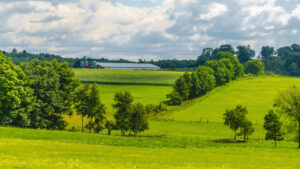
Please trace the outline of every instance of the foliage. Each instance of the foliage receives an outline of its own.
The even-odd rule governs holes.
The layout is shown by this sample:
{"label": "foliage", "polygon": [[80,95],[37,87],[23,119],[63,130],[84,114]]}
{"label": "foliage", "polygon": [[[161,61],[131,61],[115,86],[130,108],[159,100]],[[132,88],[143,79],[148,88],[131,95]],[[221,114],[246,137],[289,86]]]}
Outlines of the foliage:
{"label": "foliage", "polygon": [[169,98],[168,104],[171,105],[179,105],[181,104],[183,100],[181,96],[177,91],[173,90],[173,91],[165,96],[168,98]]}
{"label": "foliage", "polygon": [[117,92],[114,97],[114,99],[115,103],[112,105],[116,112],[114,116],[115,118],[116,124],[116,128],[121,130],[121,134],[124,135],[126,134],[124,133],[130,129],[130,115],[132,110],[132,106],[133,98],[129,92],[127,91],[123,92],[125,93],[119,92]]}
{"label": "foliage", "polygon": [[136,137],[138,134],[138,132],[141,132],[149,128],[148,126],[148,122],[146,112],[144,106],[140,103],[136,103],[138,104],[133,105],[132,109],[132,113],[130,115],[130,130],[134,132]]}
{"label": "foliage", "polygon": [[256,76],[261,75],[264,73],[264,66],[263,62],[260,61],[255,59],[256,60],[251,60],[246,63],[245,68],[245,73],[250,73]]}
{"label": "foliage", "polygon": [[98,84],[93,84],[90,89],[88,96],[87,111],[87,117],[90,118],[89,125],[88,123],[87,128],[89,128],[89,131],[90,133],[93,128],[95,132],[98,133],[103,129],[102,125],[104,118],[104,114],[106,113],[104,104],[102,104],[100,97],[100,91],[97,85]]}
{"label": "foliage", "polygon": [[253,134],[255,130],[253,126],[252,127],[252,122],[248,121],[250,120],[244,119],[241,124],[240,128],[240,132],[237,134],[240,135],[244,136],[244,142],[245,142],[247,138],[248,141],[248,136]]}
{"label": "foliage", "polygon": [[68,68],[67,63],[59,63],[55,60],[50,62],[46,61],[42,62],[39,60],[33,60],[29,62],[21,64],[21,67],[28,77],[33,80],[33,82],[30,87],[34,90],[34,94],[33,94],[36,98],[36,102],[38,106],[31,115],[31,122],[30,127],[36,128],[59,129],[64,129],[67,125],[62,116],[64,114],[70,114],[71,110],[71,106],[74,100],[74,96],[73,92],[78,85],[79,85],[78,81],[74,76],[72,69]]}
{"label": "foliage", "polygon": [[279,120],[279,118],[277,114],[275,114],[274,110],[270,110],[268,114],[264,117],[264,129],[268,131],[267,132],[265,138],[267,140],[271,139],[275,141],[275,147],[276,145],[276,141],[279,140],[283,140],[282,124]]}
{"label": "foliage", "polygon": [[255,51],[252,49],[251,49],[249,45],[247,46],[237,46],[238,51],[237,52],[237,56],[239,60],[241,63],[245,63],[253,58],[254,58],[255,55]]}
{"label": "foliage", "polygon": [[84,117],[88,114],[87,109],[88,111],[89,97],[88,98],[89,85],[87,84],[79,88],[75,91],[75,101],[74,106],[77,112],[77,114],[81,115],[82,128],[81,129],[83,133],[83,125]]}
{"label": "foliage", "polygon": [[35,104],[35,100],[33,96],[33,91],[30,87],[32,81],[30,81],[28,77],[23,71],[20,67],[14,65],[11,60],[6,59],[6,57],[0,50],[0,125],[5,125],[21,127],[28,127],[32,125],[33,116],[32,111],[36,106]]}
{"label": "foliage", "polygon": [[269,58],[273,58],[275,54],[275,52],[274,47],[267,46],[263,46],[261,49],[261,54],[260,52],[262,59],[262,60],[269,59]]}
{"label": "foliage", "polygon": [[299,138],[298,143],[299,141],[299,149],[300,147],[300,105],[300,91],[299,87],[293,86],[288,89],[287,90],[280,93],[275,100],[275,104],[274,105],[278,112],[281,114],[285,115],[294,122],[296,122],[298,126]]}
{"label": "foliage", "polygon": [[240,105],[237,105],[235,109],[227,109],[224,115],[224,124],[230,127],[230,129],[234,130],[235,131],[234,138],[236,141],[236,131],[240,128],[242,128],[242,130],[241,130],[243,134],[247,134],[249,130],[251,125],[247,124],[244,124],[248,122],[246,119],[246,115],[248,112],[247,108]]}

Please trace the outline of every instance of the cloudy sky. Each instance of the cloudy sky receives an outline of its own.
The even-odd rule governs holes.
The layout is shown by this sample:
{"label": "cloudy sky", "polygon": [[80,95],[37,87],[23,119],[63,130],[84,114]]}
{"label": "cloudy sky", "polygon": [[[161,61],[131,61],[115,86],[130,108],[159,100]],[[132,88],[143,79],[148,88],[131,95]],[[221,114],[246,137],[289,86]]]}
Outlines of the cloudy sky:
{"label": "cloudy sky", "polygon": [[121,58],[133,60],[142,59],[195,59],[205,47],[216,47],[222,44],[229,43],[234,46],[248,44],[259,52],[261,46],[268,44],[277,47],[300,42],[300,0],[171,0],[46,0],[0,0],[0,49],[10,51],[14,48],[37,53],[44,52],[58,54],[64,57],[80,57],[84,56],[94,57]]}

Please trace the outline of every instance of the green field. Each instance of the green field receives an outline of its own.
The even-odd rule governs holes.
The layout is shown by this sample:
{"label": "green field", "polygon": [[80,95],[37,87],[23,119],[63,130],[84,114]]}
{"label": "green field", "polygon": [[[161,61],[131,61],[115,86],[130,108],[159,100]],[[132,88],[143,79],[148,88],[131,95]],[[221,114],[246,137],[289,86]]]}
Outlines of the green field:
{"label": "green field", "polygon": [[275,97],[277,96],[279,92],[285,90],[289,87],[293,85],[300,85],[300,78],[280,77],[276,77],[266,76],[247,80],[245,79],[233,82],[225,86],[215,89],[206,99],[200,98],[195,100],[190,104],[179,110],[170,115],[170,117],[180,121],[204,121],[223,122],[223,114],[225,113],[226,109],[233,108],[238,104],[242,105],[247,106],[248,110],[248,116],[250,120],[256,123],[262,124],[265,115],[273,106]]}
{"label": "green field", "polygon": [[148,85],[173,85],[177,77],[178,77],[183,74],[183,72],[167,71],[162,71],[140,70],[120,70],[100,69],[74,69],[76,77],[78,77],[79,78],[81,82],[90,83],[95,83],[93,82],[104,84],[128,84],[133,85],[131,84]]}
{"label": "green field", "polygon": [[[113,131],[112,136],[107,136],[105,130],[100,134],[93,134],[74,132],[37,130],[9,128],[0,128],[0,168],[254,168],[300,168],[300,152],[297,147],[297,143],[290,141],[282,141],[278,143],[278,147],[274,148],[273,141],[264,141],[265,131],[262,126],[264,116],[272,106],[274,98],[278,92],[292,85],[300,85],[300,78],[280,77],[273,77],[267,76],[250,79],[243,79],[215,89],[206,96],[185,103],[181,106],[168,107],[169,111],[162,118],[170,120],[150,121],[150,129],[140,134],[140,137],[121,137],[119,131]],[[157,104],[166,99],[164,95],[172,90],[172,86],[130,85],[100,85],[102,101],[107,105],[110,115],[113,95],[116,91],[122,91],[127,90],[131,92],[137,102]],[[232,108],[237,104],[247,105],[249,112],[248,117],[253,123],[256,131],[250,138],[249,142],[232,142],[233,132],[223,124],[222,115],[227,108]],[[80,128],[80,118],[75,116],[69,118],[70,125]]]}

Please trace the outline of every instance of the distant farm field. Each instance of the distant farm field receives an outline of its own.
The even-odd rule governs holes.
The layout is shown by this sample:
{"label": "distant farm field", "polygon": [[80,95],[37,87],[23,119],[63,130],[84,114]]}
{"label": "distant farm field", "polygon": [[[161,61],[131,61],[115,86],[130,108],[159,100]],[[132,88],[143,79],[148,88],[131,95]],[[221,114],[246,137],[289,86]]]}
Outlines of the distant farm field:
{"label": "distant farm field", "polygon": [[148,85],[173,85],[175,81],[179,76],[183,74],[183,72],[167,71],[162,71],[140,70],[123,70],[101,69],[74,69],[75,75],[79,78],[81,82],[88,83],[112,84],[121,84],[125,85],[128,84],[133,85],[131,84]]}

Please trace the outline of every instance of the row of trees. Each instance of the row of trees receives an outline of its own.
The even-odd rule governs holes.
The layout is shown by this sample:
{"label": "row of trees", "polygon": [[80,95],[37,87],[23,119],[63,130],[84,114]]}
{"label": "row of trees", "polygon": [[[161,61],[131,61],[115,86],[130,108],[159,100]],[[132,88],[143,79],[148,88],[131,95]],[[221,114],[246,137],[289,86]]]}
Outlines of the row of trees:
{"label": "row of trees", "polygon": [[[195,98],[204,95],[211,90],[216,86],[220,86],[225,84],[231,81],[239,78],[243,76],[244,72],[244,67],[234,55],[230,52],[220,52],[216,54],[216,55],[214,60],[210,60],[206,61],[204,65],[199,67],[196,71],[191,73],[187,72],[176,80],[175,85],[172,92],[166,96],[170,98],[169,105],[177,105],[181,104],[181,102],[186,100]],[[264,69],[263,63],[258,60],[251,60],[246,63],[245,69],[246,73],[251,73],[255,75],[259,75],[263,73]]]}
{"label": "row of trees", "polygon": [[90,87],[91,86],[87,84],[78,88],[75,92],[75,108],[77,112],[81,117],[82,127],[82,132],[84,131],[84,118],[88,117],[89,121],[85,127],[88,128],[90,133],[93,131],[96,133],[100,133],[105,127],[108,131],[109,136],[112,130],[121,130],[121,135],[125,135],[129,130],[129,136],[132,131],[136,137],[140,131],[141,132],[148,129],[148,116],[155,115],[162,111],[165,111],[166,109],[162,104],[156,105],[149,104],[145,106],[140,103],[133,103],[134,99],[128,91],[124,92],[117,92],[114,96],[114,102],[112,106],[115,111],[114,120],[110,120],[105,117],[106,109],[104,104],[102,104],[100,97],[100,91],[98,85],[94,84]]}
{"label": "row of trees", "polygon": [[[276,142],[284,139],[283,126],[289,127],[293,126],[297,126],[297,134],[298,138],[297,139],[299,143],[298,147],[300,148],[300,107],[299,109],[300,101],[300,90],[297,86],[293,86],[286,90],[282,92],[276,97],[274,107],[275,110],[271,110],[265,115],[264,120],[264,124],[263,126],[265,130],[267,130],[265,138],[267,140],[274,140],[276,147]],[[246,141],[247,137],[253,133],[254,129],[251,122],[246,118],[246,114],[248,113],[247,108],[240,105],[238,105],[233,109],[228,109],[224,115],[224,124],[230,127],[230,129],[234,130],[234,139],[236,140],[237,131],[239,131],[238,135],[244,135],[244,141]],[[284,123],[280,120],[280,116],[282,117],[286,117]]]}

